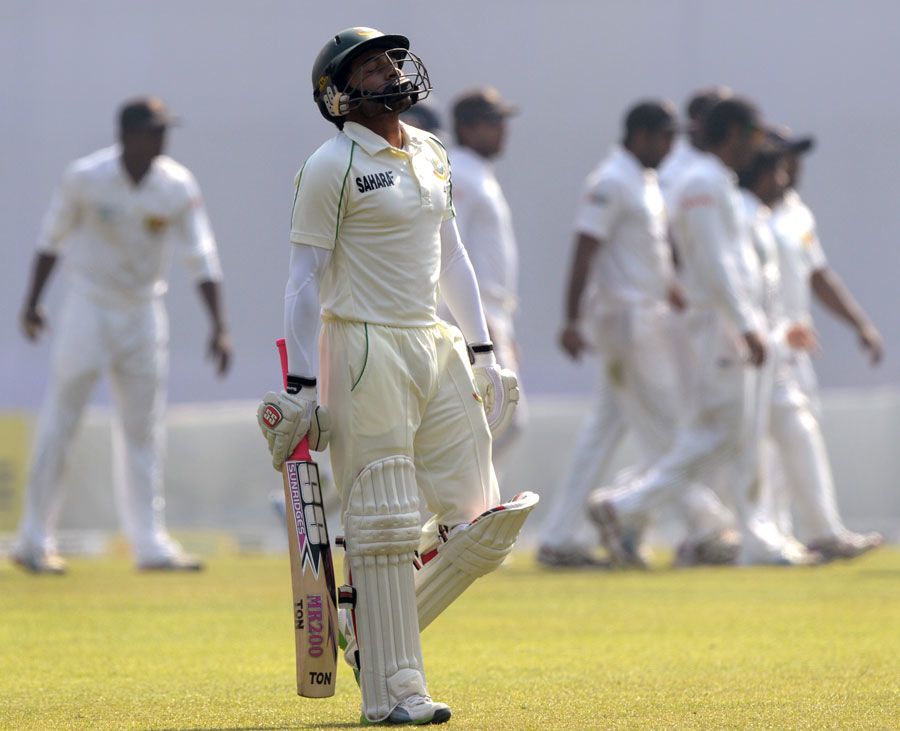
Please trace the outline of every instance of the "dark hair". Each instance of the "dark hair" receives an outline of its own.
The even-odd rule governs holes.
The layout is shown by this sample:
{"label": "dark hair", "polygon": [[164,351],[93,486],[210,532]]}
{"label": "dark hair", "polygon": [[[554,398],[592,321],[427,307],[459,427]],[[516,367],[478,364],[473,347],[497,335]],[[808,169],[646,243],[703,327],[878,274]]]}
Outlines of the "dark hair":
{"label": "dark hair", "polygon": [[746,99],[735,97],[718,101],[708,112],[703,123],[703,137],[707,145],[711,147],[722,143],[727,137],[734,125],[750,129],[760,126],[760,116],[758,110],[754,104]]}
{"label": "dark hair", "polygon": [[694,122],[699,122],[716,103],[731,96],[731,90],[726,87],[712,86],[697,90],[690,98],[687,103],[685,110],[687,117]]}
{"label": "dark hair", "polygon": [[637,103],[629,109],[624,120],[625,134],[625,144],[629,142],[637,130],[655,131],[667,128],[674,130],[676,114],[670,103],[663,101],[648,100]]}

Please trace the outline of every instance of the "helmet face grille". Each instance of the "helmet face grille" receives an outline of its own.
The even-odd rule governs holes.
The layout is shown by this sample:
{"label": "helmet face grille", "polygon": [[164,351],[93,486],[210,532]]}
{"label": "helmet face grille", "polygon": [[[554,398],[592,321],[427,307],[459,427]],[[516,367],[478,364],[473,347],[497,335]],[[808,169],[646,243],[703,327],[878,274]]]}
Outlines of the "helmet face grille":
{"label": "helmet face grille", "polygon": [[[345,83],[341,84],[339,92],[348,96],[348,110],[356,108],[364,101],[380,101],[389,109],[409,96],[413,104],[426,98],[432,90],[429,74],[424,64],[417,55],[404,48],[391,48],[370,57],[352,73]],[[383,73],[387,65],[392,66],[396,75],[379,89],[373,90],[363,90],[366,79],[376,73]]]}

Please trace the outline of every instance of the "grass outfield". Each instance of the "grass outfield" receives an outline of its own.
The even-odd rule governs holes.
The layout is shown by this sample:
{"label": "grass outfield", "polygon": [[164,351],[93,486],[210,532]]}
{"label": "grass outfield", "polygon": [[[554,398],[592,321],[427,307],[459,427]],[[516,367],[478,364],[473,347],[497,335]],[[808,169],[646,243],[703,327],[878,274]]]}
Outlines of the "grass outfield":
{"label": "grass outfield", "polygon": [[[882,550],[853,563],[806,569],[714,569],[613,574],[547,573],[521,553],[508,567],[479,582],[423,635],[430,689],[453,708],[452,727],[471,729],[730,728],[900,728],[900,549]],[[274,729],[355,727],[359,696],[350,671],[341,663],[336,697],[309,701],[294,695],[289,575],[285,558],[228,556],[214,559],[202,575],[139,575],[124,559],[74,560],[68,577],[29,577],[4,562],[0,571],[0,728]]]}

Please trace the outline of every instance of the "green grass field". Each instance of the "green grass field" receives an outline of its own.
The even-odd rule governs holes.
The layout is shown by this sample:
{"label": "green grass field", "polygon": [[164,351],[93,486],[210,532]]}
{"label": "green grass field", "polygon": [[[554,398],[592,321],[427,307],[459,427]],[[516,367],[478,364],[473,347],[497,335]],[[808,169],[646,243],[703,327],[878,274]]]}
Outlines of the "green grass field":
{"label": "green grass field", "polygon": [[[548,573],[537,568],[528,554],[517,554],[510,566],[479,582],[423,635],[430,690],[454,709],[451,727],[470,729],[739,728],[900,728],[900,550],[889,548],[852,563],[807,569],[713,569],[640,573]],[[226,556],[212,559],[206,573],[190,576],[137,574],[124,558],[73,561],[68,577],[29,577],[5,562],[0,567],[0,727],[5,729],[106,728],[173,729],[226,729],[351,728],[359,720],[358,693],[350,671],[342,664],[334,699],[302,700],[294,693],[290,590],[286,557]]]}

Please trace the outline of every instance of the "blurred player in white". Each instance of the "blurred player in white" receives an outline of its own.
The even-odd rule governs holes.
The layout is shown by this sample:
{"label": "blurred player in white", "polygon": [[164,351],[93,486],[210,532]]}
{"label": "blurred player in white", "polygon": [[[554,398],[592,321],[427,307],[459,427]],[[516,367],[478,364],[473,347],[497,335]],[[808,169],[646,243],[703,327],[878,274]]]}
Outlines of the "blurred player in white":
{"label": "blurred player in white", "polygon": [[702,138],[704,126],[703,121],[706,114],[718,102],[733,95],[728,87],[716,86],[697,90],[686,103],[685,112],[688,124],[686,134],[677,138],[670,152],[660,165],[658,174],[659,184],[669,209],[673,202],[670,197],[675,191],[682,177],[701,157],[706,147]]}
{"label": "blurred player in white", "polygon": [[[827,559],[852,558],[880,545],[883,538],[877,533],[856,533],[848,530],[840,520],[826,447],[819,423],[820,413],[818,387],[809,352],[818,348],[810,307],[810,291],[814,292],[821,303],[853,327],[863,348],[869,353],[872,364],[877,364],[882,356],[882,338],[865,313],[828,265],[817,235],[815,219],[797,192],[802,156],[812,149],[814,142],[811,137],[792,137],[787,130],[773,131],[774,142],[784,149],[786,189],[776,205],[773,223],[779,248],[784,309],[789,324],[788,339],[790,347],[785,354],[786,363],[776,382],[771,429],[786,481],[787,495],[809,536],[808,545]],[[788,513],[780,516],[783,523],[790,525]]]}
{"label": "blurred player in white", "polygon": [[[750,164],[739,172],[739,184],[754,247],[758,257],[762,284],[760,306],[767,323],[766,341],[768,348],[766,362],[760,367],[755,398],[755,409],[752,443],[759,445],[756,459],[762,461],[757,488],[757,502],[761,515],[767,516],[794,553],[803,554],[805,550],[795,539],[790,525],[777,520],[775,507],[779,501],[768,473],[768,452],[765,448],[773,413],[772,405],[776,383],[784,383],[791,375],[786,362],[788,323],[784,311],[780,270],[779,250],[772,227],[772,206],[778,202],[784,189],[785,172],[782,151],[767,142]],[[745,464],[732,464],[724,477],[731,482],[741,480],[740,470],[748,469]]]}
{"label": "blurred player in white", "polygon": [[[559,337],[562,348],[574,359],[596,346],[600,366],[593,408],[579,435],[574,456],[547,520],[543,523],[538,561],[548,567],[595,566],[589,547],[579,544],[570,527],[573,515],[583,512],[589,491],[610,480],[610,463],[628,428],[636,435],[645,466],[656,459],[670,446],[677,423],[684,410],[681,378],[672,337],[672,311],[684,309],[684,296],[676,279],[666,233],[666,216],[654,169],[669,151],[675,128],[675,113],[669,104],[648,100],[631,107],[624,121],[624,138],[588,177],[575,224],[577,235],[566,300],[566,322]],[[700,542],[718,542],[729,523],[728,513],[708,488],[695,487],[678,500],[693,536]]]}
{"label": "blurred player in white", "polygon": [[[312,75],[314,98],[323,116],[342,130],[307,159],[297,176],[292,220],[290,269],[284,319],[290,373],[286,391],[267,394],[259,411],[278,409],[284,416],[275,426],[259,419],[277,469],[304,434],[316,450],[329,442],[336,486],[341,495],[348,584],[342,588],[341,622],[347,660],[359,674],[364,722],[439,723],[450,719],[450,707],[432,700],[426,684],[419,633],[477,578],[500,566],[538,497],[527,492],[502,506],[491,460],[491,432],[507,425],[517,397],[515,375],[498,367],[481,306],[476,279],[455,225],[449,161],[445,149],[434,136],[400,122],[399,115],[431,90],[427,72],[405,37],[352,27],[332,37],[315,60]],[[437,318],[437,284],[460,329]],[[420,531],[419,492],[433,516]],[[314,350],[321,311],[322,324],[318,357]],[[475,362],[470,367],[466,340]]]}
{"label": "blurred player in white", "polygon": [[72,440],[85,407],[100,376],[109,375],[117,413],[114,435],[117,504],[139,569],[197,570],[201,562],[185,553],[166,531],[163,512],[164,414],[168,365],[168,323],[163,300],[169,254],[173,248],[192,272],[213,325],[208,349],[220,376],[228,370],[231,348],[220,302],[221,271],[215,242],[196,180],[186,168],[163,154],[166,132],[172,120],[160,99],[143,97],[123,104],[119,113],[119,143],[70,164],[45,219],[21,320],[26,338],[36,341],[47,325],[40,303],[48,279],[64,251],[68,262],[69,286],[57,329],[50,384],[39,419],[22,520],[13,557],[17,564],[32,572],[63,573],[65,564],[58,554],[54,535],[62,502],[61,479]]}
{"label": "blurred player in white", "polygon": [[803,552],[794,552],[758,508],[759,462],[755,395],[759,387],[759,367],[765,362],[767,323],[763,310],[763,279],[734,172],[752,161],[765,136],[756,107],[743,99],[733,98],[718,102],[705,117],[704,139],[708,150],[685,175],[674,199],[672,229],[682,261],[683,282],[689,299],[689,327],[694,361],[691,410],[681,425],[673,447],[648,470],[622,490],[600,489],[589,497],[590,511],[615,562],[627,563],[633,559],[622,538],[626,530],[652,510],[684,493],[695,480],[708,481],[719,467],[731,462],[736,480],[732,486],[742,542],[738,560],[743,563],[808,563],[809,557]]}
{"label": "blurred player in white", "polygon": [[[509,207],[491,164],[503,151],[508,129],[507,118],[517,113],[517,109],[503,100],[495,89],[488,87],[469,91],[456,98],[452,110],[456,146],[449,150],[453,171],[453,203],[461,238],[464,242],[477,279],[488,330],[498,362],[503,367],[519,373],[519,349],[515,338],[514,317],[517,309],[518,251]],[[526,415],[523,396],[520,385],[520,399],[511,425],[504,434],[494,440],[493,455],[498,472],[502,471],[502,458],[523,428]]]}

